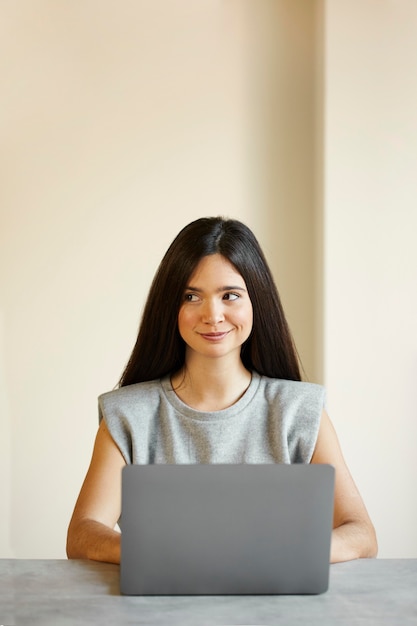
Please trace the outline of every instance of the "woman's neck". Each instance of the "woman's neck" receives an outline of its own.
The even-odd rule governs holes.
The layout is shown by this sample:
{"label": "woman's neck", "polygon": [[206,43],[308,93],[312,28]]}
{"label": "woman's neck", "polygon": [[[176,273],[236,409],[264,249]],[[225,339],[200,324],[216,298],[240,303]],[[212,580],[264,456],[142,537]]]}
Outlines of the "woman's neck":
{"label": "woman's neck", "polygon": [[185,404],[197,410],[211,412],[225,409],[236,403],[246,391],[251,381],[251,374],[244,366],[240,360],[237,366],[230,367],[230,363],[221,364],[217,362],[201,364],[197,368],[188,363],[179,371],[172,376],[171,380],[174,391]]}

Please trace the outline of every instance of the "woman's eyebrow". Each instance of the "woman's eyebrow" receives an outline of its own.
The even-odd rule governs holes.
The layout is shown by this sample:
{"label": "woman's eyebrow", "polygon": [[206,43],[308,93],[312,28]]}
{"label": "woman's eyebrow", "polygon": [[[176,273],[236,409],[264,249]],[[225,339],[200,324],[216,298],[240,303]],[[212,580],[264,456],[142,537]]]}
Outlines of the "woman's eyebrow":
{"label": "woman's eyebrow", "polygon": [[[230,291],[232,290],[246,292],[246,290],[244,287],[236,285],[227,285],[225,286],[220,287],[216,290],[217,292]],[[199,293],[203,293],[204,289],[190,285],[185,288],[185,289],[191,291]]]}

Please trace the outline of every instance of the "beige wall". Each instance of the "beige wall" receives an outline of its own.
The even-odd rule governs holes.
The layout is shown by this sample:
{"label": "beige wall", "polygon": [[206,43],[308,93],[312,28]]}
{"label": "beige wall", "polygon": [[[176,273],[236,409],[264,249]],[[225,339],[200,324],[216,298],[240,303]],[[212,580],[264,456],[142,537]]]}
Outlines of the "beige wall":
{"label": "beige wall", "polygon": [[262,210],[263,244],[279,285],[281,296],[300,350],[306,377],[311,380],[322,380],[321,347],[318,343],[317,315],[320,296],[317,283],[322,269],[316,263],[317,216],[316,205],[316,157],[318,146],[316,131],[316,108],[321,85],[318,79],[321,61],[317,48],[316,34],[319,15],[316,2],[306,1],[279,2],[273,0],[248,3],[250,10],[249,48],[251,53],[248,65],[251,87],[250,91],[253,158],[251,162],[251,174],[256,184],[256,203]]}
{"label": "beige wall", "polygon": [[[264,116],[273,127],[274,136],[287,147],[295,138],[297,148],[306,144],[306,155],[298,166],[296,150],[284,170],[292,175],[296,166],[305,185],[300,208],[304,216],[314,208],[308,192],[311,185],[311,62],[314,28],[309,2],[279,2],[167,0],[121,2],[109,1],[80,3],[23,2],[2,6],[2,88],[7,97],[1,116],[2,151],[1,278],[1,503],[0,556],[63,557],[67,523],[89,459],[97,423],[96,395],[115,386],[134,341],[141,308],[155,268],[168,244],[182,225],[202,215],[222,213],[239,218],[251,225],[266,248],[277,277],[283,282],[283,294],[309,375],[314,377],[311,333],[305,326],[300,300],[311,306],[310,296],[297,286],[313,282],[310,253],[290,241],[297,227],[299,188],[275,184],[270,162],[272,146]],[[309,81],[305,102],[295,113],[291,109],[298,92],[304,93],[304,81]],[[299,53],[286,28],[305,41]],[[276,47],[272,25],[275,20],[283,43]],[[280,266],[288,254],[299,261]],[[277,176],[283,178],[282,163],[276,162]],[[274,121],[276,103],[284,109]],[[267,50],[283,56],[279,64]]]}
{"label": "beige wall", "polygon": [[377,527],[381,557],[417,557],[417,501],[415,483],[417,472],[417,394],[417,248],[415,244],[417,229],[417,194],[416,177],[417,155],[417,4],[412,0],[389,2],[328,0],[326,4],[325,73],[325,201],[324,212],[325,234],[325,324],[325,375],[329,405],[351,469],[357,479]]}
{"label": "beige wall", "polygon": [[1,478],[0,557],[63,557],[67,523],[89,459],[97,422],[96,396],[115,385],[134,341],[141,308],[155,268],[172,237],[187,222],[202,215],[223,213],[244,220],[254,229],[270,258],[309,379],[326,382],[330,409],[350,464],[372,512],[381,538],[381,556],[417,556],[414,528],[417,520],[412,478],[415,413],[412,394],[415,375],[415,253],[410,242],[416,225],[412,173],[417,148],[412,111],[416,109],[415,6],[412,0],[375,6],[375,1],[249,0],[158,0],[50,3],[25,1],[1,7],[0,59],[5,100],[0,119],[2,159],[0,250],[0,472]]}

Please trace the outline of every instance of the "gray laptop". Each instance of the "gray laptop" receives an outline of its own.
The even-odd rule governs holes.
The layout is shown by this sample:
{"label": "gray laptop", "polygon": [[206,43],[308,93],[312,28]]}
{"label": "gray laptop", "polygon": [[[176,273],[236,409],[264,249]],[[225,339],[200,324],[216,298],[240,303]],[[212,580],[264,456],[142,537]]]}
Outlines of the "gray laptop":
{"label": "gray laptop", "polygon": [[334,468],[329,465],[250,465],[128,465],[122,472],[122,496],[120,589],[124,595],[318,594],[327,591],[329,578],[329,565],[334,493]]}

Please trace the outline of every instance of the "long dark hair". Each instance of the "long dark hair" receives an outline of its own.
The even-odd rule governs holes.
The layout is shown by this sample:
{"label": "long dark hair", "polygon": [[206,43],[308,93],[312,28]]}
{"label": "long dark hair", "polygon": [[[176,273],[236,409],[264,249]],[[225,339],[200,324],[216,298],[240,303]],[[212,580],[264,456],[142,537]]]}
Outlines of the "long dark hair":
{"label": "long dark hair", "polygon": [[242,347],[241,356],[243,363],[247,369],[269,377],[296,380],[301,380],[299,360],[271,272],[258,242],[251,230],[240,221],[218,217],[206,217],[192,222],[182,229],[168,249],[159,266],[151,286],[143,314],[135,346],[119,382],[120,386],[157,379],[177,371],[185,364],[185,344],[178,331],[177,318],[187,284],[199,261],[205,256],[218,253],[227,259],[244,279],[253,308],[253,328],[250,336]]}

